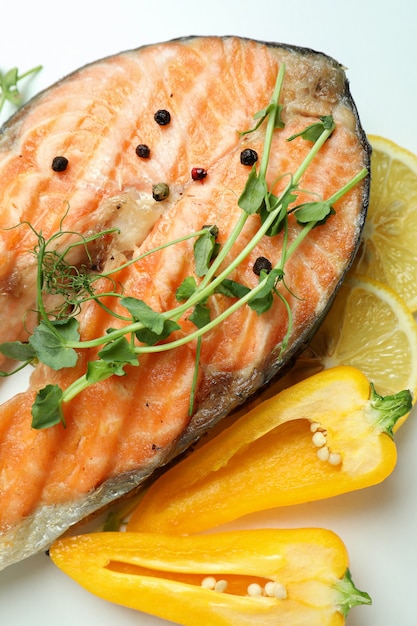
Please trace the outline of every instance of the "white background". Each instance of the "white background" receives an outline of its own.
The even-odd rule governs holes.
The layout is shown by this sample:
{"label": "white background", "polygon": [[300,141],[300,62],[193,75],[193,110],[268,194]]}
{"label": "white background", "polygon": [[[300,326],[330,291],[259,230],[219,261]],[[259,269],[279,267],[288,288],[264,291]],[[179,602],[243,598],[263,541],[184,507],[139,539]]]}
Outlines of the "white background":
{"label": "white background", "polygon": [[[42,63],[45,69],[31,83],[28,95],[45,87],[83,64],[119,51],[186,35],[238,35],[310,47],[327,53],[346,66],[352,92],[366,132],[386,136],[417,154],[416,102],[417,98],[417,38],[415,34],[417,7],[415,0],[347,0],[343,2],[328,0],[170,0],[148,1],[120,0],[116,2],[72,0],[68,2],[36,1],[21,3],[5,0],[1,6],[0,69],[4,71],[16,65],[23,71]],[[348,626],[415,626],[417,622],[416,590],[417,586],[417,498],[416,491],[417,461],[417,419],[413,414],[396,436],[399,458],[395,472],[381,485],[326,501],[255,516],[245,520],[247,526],[325,526],[337,532],[345,542],[350,554],[352,573],[357,586],[369,592],[374,606],[354,608],[347,619]],[[106,603],[90,595],[67,578],[43,554],[0,572],[0,624],[12,626],[111,626],[161,626],[167,622]],[[12,391],[2,383],[0,393],[4,396]]]}

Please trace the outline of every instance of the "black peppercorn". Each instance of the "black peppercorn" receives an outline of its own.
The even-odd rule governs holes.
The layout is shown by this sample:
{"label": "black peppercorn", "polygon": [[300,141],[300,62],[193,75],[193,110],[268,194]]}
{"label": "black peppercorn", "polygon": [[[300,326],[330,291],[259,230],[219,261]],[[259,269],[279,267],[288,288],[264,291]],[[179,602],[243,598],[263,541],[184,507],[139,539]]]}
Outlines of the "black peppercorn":
{"label": "black peppercorn", "polygon": [[266,258],[261,256],[256,259],[256,260],[253,266],[253,271],[256,275],[260,276],[261,271],[263,270],[267,272],[268,273],[270,272],[272,268],[272,263]]}
{"label": "black peppercorn", "polygon": [[200,180],[204,179],[207,175],[207,170],[204,169],[200,167],[193,167],[191,171],[191,175],[193,180]]}
{"label": "black peppercorn", "polygon": [[68,165],[68,160],[66,157],[62,156],[57,156],[53,159],[52,164],[52,170],[56,172],[60,172],[65,171]]}
{"label": "black peppercorn", "polygon": [[252,166],[258,159],[258,155],[256,151],[252,149],[246,149],[241,152],[240,157],[241,164],[248,166]]}
{"label": "black peppercorn", "polygon": [[145,144],[139,144],[136,148],[135,152],[138,157],[146,159],[150,157],[150,148]]}
{"label": "black peppercorn", "polygon": [[169,111],[161,109],[162,110],[159,110],[155,113],[154,118],[157,123],[158,124],[163,126],[169,124],[171,120],[171,116],[169,112]]}

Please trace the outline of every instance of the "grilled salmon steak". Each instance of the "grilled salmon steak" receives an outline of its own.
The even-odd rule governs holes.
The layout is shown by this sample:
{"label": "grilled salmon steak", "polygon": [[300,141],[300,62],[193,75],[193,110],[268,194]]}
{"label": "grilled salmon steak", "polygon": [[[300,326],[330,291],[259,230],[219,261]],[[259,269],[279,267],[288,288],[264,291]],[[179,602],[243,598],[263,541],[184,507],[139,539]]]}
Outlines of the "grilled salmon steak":
{"label": "grilled salmon steak", "polygon": [[[124,52],[81,68],[35,97],[3,126],[0,137],[0,329],[4,369],[10,367],[10,345],[19,347],[35,366],[27,390],[6,401],[0,408],[0,569],[44,549],[74,524],[138,487],[155,470],[170,461],[268,381],[288,367],[316,331],[357,251],[368,203],[370,151],[341,64],[324,54],[302,48],[232,37],[191,37]],[[52,413],[60,418],[49,421],[50,397],[59,399]],[[53,272],[46,263],[54,258]]]}

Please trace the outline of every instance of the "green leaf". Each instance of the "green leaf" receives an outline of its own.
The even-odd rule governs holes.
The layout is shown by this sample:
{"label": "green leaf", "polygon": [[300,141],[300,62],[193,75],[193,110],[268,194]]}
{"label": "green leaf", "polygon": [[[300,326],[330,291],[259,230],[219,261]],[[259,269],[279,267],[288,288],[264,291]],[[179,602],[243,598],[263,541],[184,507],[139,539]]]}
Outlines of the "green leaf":
{"label": "green leaf", "polygon": [[[265,233],[267,236],[272,237],[278,234],[283,228],[287,214],[286,206],[282,206],[280,210],[273,221],[268,228]],[[269,218],[270,214],[267,209],[266,205],[262,205],[260,212],[260,216],[262,224]]]}
{"label": "green leaf", "polygon": [[335,128],[335,123],[333,117],[330,115],[326,116],[320,116],[320,120],[323,122],[323,126],[325,130],[334,130]]}
{"label": "green leaf", "polygon": [[204,233],[197,238],[194,244],[194,253],[196,272],[198,276],[203,276],[207,273],[211,261],[215,252],[217,252],[216,241],[215,242],[216,236],[207,228]]}
{"label": "green leaf", "polygon": [[269,113],[271,109],[274,106],[271,102],[268,106],[260,110],[253,115],[253,119],[258,119],[259,120],[253,128],[237,133],[241,136],[252,133],[258,129],[266,118]]}
{"label": "green leaf", "polygon": [[252,133],[258,129],[267,117],[269,115],[274,115],[274,128],[283,128],[284,126],[281,116],[283,106],[271,102],[268,106],[260,110],[253,115],[253,119],[258,121],[254,127],[245,131],[237,133],[241,136]]}
{"label": "green leaf", "polygon": [[286,141],[291,141],[298,137],[301,137],[305,140],[314,143],[316,142],[324,130],[335,130],[335,124],[332,116],[321,116],[320,119],[321,121],[312,124],[308,126],[302,131],[289,137]]}
{"label": "green leaf", "polygon": [[229,279],[225,279],[215,288],[215,292],[229,297],[240,298],[246,295],[251,289],[235,281]]}
{"label": "green leaf", "polygon": [[65,427],[65,421],[62,409],[63,390],[57,385],[49,384],[45,387],[37,392],[36,398],[31,410],[32,418],[32,427],[36,429],[41,429],[48,428],[61,422]]}
{"label": "green leaf", "polygon": [[54,320],[50,322],[57,331],[61,337],[67,341],[75,342],[79,340],[80,336],[78,331],[79,327],[79,323],[77,319],[73,317],[62,320]]}
{"label": "green leaf", "polygon": [[257,296],[248,302],[250,308],[255,311],[259,315],[260,315],[270,309],[273,303],[273,295],[271,291],[269,291],[261,297]]}
{"label": "green leaf", "polygon": [[291,185],[286,191],[281,200],[282,205],[287,211],[290,204],[296,201],[298,196],[293,192],[298,189],[296,185]]}
{"label": "green leaf", "polygon": [[44,321],[41,321],[30,338],[29,342],[35,352],[38,360],[55,370],[57,370],[68,367],[74,367],[78,359],[78,355],[74,349],[66,347],[67,341],[79,341],[78,322],[75,318],[70,318],[64,321],[56,320],[48,324]]}
{"label": "green leaf", "polygon": [[284,274],[281,269],[273,269],[267,274],[263,269],[260,274],[260,282],[265,281],[264,285],[260,290],[253,298],[249,300],[248,305],[259,315],[270,309],[273,303],[273,294],[277,282],[283,279]]}
{"label": "green leaf", "polygon": [[307,224],[313,222],[317,222],[317,225],[322,224],[327,220],[330,215],[335,214],[335,211],[327,201],[318,201],[314,202],[310,202],[301,204],[294,209],[297,222],[301,224]]}
{"label": "green leaf", "polygon": [[6,90],[16,86],[18,79],[18,69],[19,68],[15,67],[7,71],[5,75],[3,77],[2,83],[2,87]]}
{"label": "green leaf", "polygon": [[165,319],[162,314],[154,310],[142,300],[131,297],[125,297],[121,299],[121,304],[128,309],[135,321],[138,321],[157,335],[163,332]]}
{"label": "green leaf", "polygon": [[173,332],[181,328],[178,323],[172,320],[165,320],[163,329],[161,333],[157,334],[146,328],[138,330],[135,334],[138,340],[143,343],[147,345],[154,345],[159,342],[165,340]]}
{"label": "green leaf", "polygon": [[189,320],[194,323],[197,328],[202,328],[207,325],[210,321],[210,310],[206,302],[200,302],[195,306],[193,311],[189,317]]}
{"label": "green leaf", "polygon": [[238,206],[250,215],[257,213],[261,207],[265,200],[265,197],[267,193],[267,186],[264,179],[258,177],[255,164],[250,172],[244,189],[238,201]]}
{"label": "green leaf", "polygon": [[296,185],[291,185],[285,192],[282,197],[278,197],[271,193],[268,194],[270,210],[268,209],[266,201],[262,206],[259,212],[260,214],[262,225],[269,217],[271,212],[276,210],[280,204],[282,204],[274,220],[270,225],[265,233],[267,236],[272,237],[281,232],[285,224],[289,204],[293,203],[297,199],[297,195],[293,192],[297,189]]}
{"label": "green leaf", "polygon": [[108,344],[102,349],[99,351],[98,355],[104,362],[129,364],[134,366],[138,365],[138,358],[132,346],[125,337],[121,337]]}
{"label": "green leaf", "polygon": [[124,376],[125,374],[123,367],[126,363],[117,363],[101,360],[92,361],[87,364],[86,379],[90,384],[96,383],[104,380],[114,375],[120,376]]}
{"label": "green leaf", "polygon": [[191,297],[197,288],[197,284],[195,278],[192,276],[187,276],[182,282],[179,286],[176,291],[176,298],[178,302],[184,301]]}
{"label": "green leaf", "polygon": [[18,361],[28,361],[36,357],[36,354],[32,346],[28,343],[24,343],[17,341],[13,342],[7,342],[0,344],[0,352],[8,358]]}

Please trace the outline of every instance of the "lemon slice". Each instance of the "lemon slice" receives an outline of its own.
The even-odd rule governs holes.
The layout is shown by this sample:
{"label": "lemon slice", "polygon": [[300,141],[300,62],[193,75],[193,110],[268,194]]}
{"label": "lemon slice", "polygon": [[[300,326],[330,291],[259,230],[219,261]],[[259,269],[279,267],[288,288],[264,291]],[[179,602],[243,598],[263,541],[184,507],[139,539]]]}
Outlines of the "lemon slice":
{"label": "lemon slice", "polygon": [[387,139],[371,135],[368,138],[372,146],[370,203],[363,233],[363,242],[357,256],[354,267],[355,273],[373,278],[391,287],[399,293],[413,312],[417,309],[417,156]]}
{"label": "lemon slice", "polygon": [[[376,391],[381,395],[390,395],[409,388],[415,398],[417,391],[417,324],[412,314],[403,300],[392,288],[367,277],[349,275],[344,281],[327,316],[308,347],[299,358],[293,368],[286,376],[272,384],[262,396],[262,400],[320,370],[339,365],[351,365],[361,370],[375,386]],[[396,428],[405,421],[405,416],[397,423]]]}

